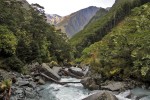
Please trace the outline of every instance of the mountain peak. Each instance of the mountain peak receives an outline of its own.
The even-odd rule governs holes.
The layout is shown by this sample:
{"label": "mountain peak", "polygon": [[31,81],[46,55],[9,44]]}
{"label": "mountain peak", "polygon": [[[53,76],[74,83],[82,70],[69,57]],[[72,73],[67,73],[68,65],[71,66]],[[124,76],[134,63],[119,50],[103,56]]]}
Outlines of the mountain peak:
{"label": "mountain peak", "polygon": [[55,14],[46,14],[47,20],[47,22],[53,25],[55,25],[62,21],[63,17],[59,15]]}
{"label": "mountain peak", "polygon": [[71,37],[78,32],[84,28],[84,27],[96,13],[99,9],[98,7],[94,6],[90,6],[86,8],[84,8],[69,15],[64,17],[62,21],[56,25],[57,30],[58,29],[60,29],[63,31],[61,32],[67,33],[68,36]]}

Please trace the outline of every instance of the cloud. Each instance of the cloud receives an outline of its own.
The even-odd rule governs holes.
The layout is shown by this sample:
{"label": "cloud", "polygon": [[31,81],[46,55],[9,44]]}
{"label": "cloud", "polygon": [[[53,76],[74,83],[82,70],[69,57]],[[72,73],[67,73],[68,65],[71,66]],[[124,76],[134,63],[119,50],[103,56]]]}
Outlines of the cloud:
{"label": "cloud", "polygon": [[30,3],[37,3],[41,5],[42,6],[44,6],[45,10],[46,13],[53,14],[57,14],[62,16],[69,15],[69,14],[79,10],[90,6],[94,6],[106,8],[107,7],[111,7],[115,1],[116,0],[26,0]]}

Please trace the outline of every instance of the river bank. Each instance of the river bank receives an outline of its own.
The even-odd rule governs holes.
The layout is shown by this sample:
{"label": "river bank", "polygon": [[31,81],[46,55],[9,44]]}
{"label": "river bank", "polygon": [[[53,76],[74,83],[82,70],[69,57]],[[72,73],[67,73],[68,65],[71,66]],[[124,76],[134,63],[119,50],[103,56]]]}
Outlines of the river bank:
{"label": "river bank", "polygon": [[[108,80],[104,80],[99,76],[101,75],[96,75],[89,77],[89,74],[86,73],[89,72],[89,68],[83,68],[83,69],[75,67],[66,68],[64,67],[54,67],[51,69],[47,64],[43,64],[39,66],[39,64],[34,64],[29,66],[31,70],[30,74],[26,75],[21,74],[16,72],[12,72],[12,71],[8,72],[4,70],[0,70],[1,78],[0,76],[1,81],[4,79],[12,79],[11,94],[10,100],[98,100],[94,98],[98,98],[100,97],[105,98],[112,98],[109,100],[149,100],[150,93],[150,89],[149,85],[133,80],[120,81]],[[45,75],[47,76],[45,77],[41,76],[41,72]],[[40,70],[37,68],[40,67]],[[93,99],[88,99],[91,98]]]}

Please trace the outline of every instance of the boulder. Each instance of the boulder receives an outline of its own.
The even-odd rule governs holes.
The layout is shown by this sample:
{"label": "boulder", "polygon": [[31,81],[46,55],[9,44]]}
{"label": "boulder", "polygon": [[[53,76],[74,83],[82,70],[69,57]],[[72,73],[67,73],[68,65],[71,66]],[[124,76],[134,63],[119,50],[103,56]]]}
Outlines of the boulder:
{"label": "boulder", "polygon": [[81,80],[81,84],[86,88],[92,90],[96,90],[100,89],[100,85],[96,83],[95,79],[90,77],[87,77]]}
{"label": "boulder", "polygon": [[35,98],[36,94],[34,90],[32,88],[28,87],[25,89],[25,96],[28,98],[33,98],[31,99]]}
{"label": "boulder", "polygon": [[16,82],[17,85],[20,86],[28,86],[29,85],[29,81],[25,81],[24,80]]}
{"label": "boulder", "polygon": [[39,79],[38,82],[39,85],[44,85],[45,83],[46,82],[42,79]]}
{"label": "boulder", "polygon": [[41,72],[50,77],[56,80],[60,80],[60,76],[47,65],[48,64],[43,63],[41,67],[40,68],[40,72]]}
{"label": "boulder", "polygon": [[42,78],[40,76],[36,76],[35,78],[34,76],[34,80],[37,82]]}
{"label": "boulder", "polygon": [[87,66],[83,68],[82,67],[84,76],[86,76],[88,74],[89,70],[89,66]]}
{"label": "boulder", "polygon": [[85,88],[89,88],[89,85],[92,83],[93,79],[92,81],[91,77],[87,77],[83,79],[81,79],[81,83],[84,87]]}
{"label": "boulder", "polygon": [[99,89],[99,85],[96,84],[94,80],[89,86],[89,89],[92,90],[98,90]]}
{"label": "boulder", "polygon": [[81,100],[118,100],[114,94],[112,92],[108,91],[101,91],[97,92]]}
{"label": "boulder", "polygon": [[104,89],[112,91],[116,91],[123,90],[125,87],[125,83],[123,82],[118,82],[112,81],[108,83],[108,85],[101,86],[101,89]]}
{"label": "boulder", "polygon": [[58,74],[62,68],[63,67],[57,67],[55,65],[52,69],[54,72]]}
{"label": "boulder", "polygon": [[75,75],[79,76],[80,77],[84,76],[83,70],[80,68],[74,67],[72,67],[68,69],[68,71]]}

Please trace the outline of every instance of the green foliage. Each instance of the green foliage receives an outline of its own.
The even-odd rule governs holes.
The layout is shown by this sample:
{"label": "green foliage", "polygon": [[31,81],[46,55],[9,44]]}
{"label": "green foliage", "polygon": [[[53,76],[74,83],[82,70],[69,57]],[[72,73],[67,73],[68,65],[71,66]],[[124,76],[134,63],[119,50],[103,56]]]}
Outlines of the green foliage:
{"label": "green foliage", "polygon": [[110,30],[111,32],[111,29],[117,25],[126,15],[130,14],[132,8],[136,8],[135,7],[140,5],[146,2],[149,2],[146,0],[117,0],[113,6],[107,14],[101,17],[100,17],[94,21],[90,21],[92,22],[90,23],[81,31],[71,38],[71,40],[70,40],[72,45],[76,47],[77,51],[77,57],[79,57],[84,48],[85,48],[96,42],[101,40]]}
{"label": "green foliage", "polygon": [[150,71],[150,33],[150,16],[150,3],[146,3],[148,4],[143,5],[132,10],[130,15],[127,17],[114,28],[113,28],[111,32],[107,35],[100,41],[95,43],[89,47],[83,50],[82,55],[83,62],[87,61],[87,59],[94,59],[88,62],[96,72],[100,73],[104,76],[108,78],[119,75],[122,79],[130,77],[132,77],[143,80],[144,81],[149,81]]}
{"label": "green foliage", "polygon": [[4,54],[8,55],[12,55],[15,54],[16,47],[17,43],[16,37],[14,35],[6,26],[1,26],[0,24],[0,55],[6,55]]}
{"label": "green foliage", "polygon": [[4,91],[3,92],[6,90],[10,89],[11,85],[12,85],[12,81],[9,79],[5,79],[7,80],[3,80],[0,84],[0,92]]}
{"label": "green foliage", "polygon": [[22,72],[22,69],[24,65],[21,60],[16,57],[17,56],[14,56],[10,57],[6,59],[5,60],[2,64],[4,65],[2,66],[6,66],[4,68],[8,70],[11,70],[9,69],[14,70],[20,72]]}
{"label": "green foliage", "polygon": [[[0,51],[0,58],[1,56],[3,60],[5,60],[9,62],[7,65],[6,61],[4,64],[8,66],[8,68],[18,71],[21,71],[21,67],[23,67],[22,65],[29,63],[36,62],[41,62],[39,63],[45,62],[49,62],[53,60],[55,57],[55,61],[57,61],[63,63],[64,61],[68,61],[68,63],[71,59],[72,49],[70,45],[69,44],[67,36],[63,33],[59,31],[58,31],[52,26],[47,23],[44,11],[44,8],[38,4],[33,4],[29,7],[25,6],[28,4],[24,4],[24,2],[16,0],[9,0],[9,2],[5,0],[0,0]],[[15,56],[14,61],[12,58]]]}

